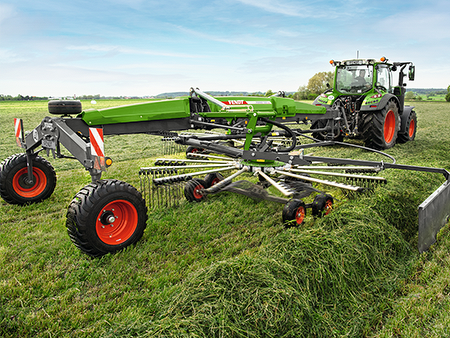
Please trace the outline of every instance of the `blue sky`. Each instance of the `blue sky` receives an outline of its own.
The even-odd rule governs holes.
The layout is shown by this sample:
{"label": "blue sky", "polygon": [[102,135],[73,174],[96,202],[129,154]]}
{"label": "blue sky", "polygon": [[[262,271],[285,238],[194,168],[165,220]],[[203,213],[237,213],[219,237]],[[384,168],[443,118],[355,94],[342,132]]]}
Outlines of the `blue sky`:
{"label": "blue sky", "polygon": [[198,1],[90,0],[57,1],[53,0],[0,0],[0,94],[18,95],[59,96],[92,94],[111,95],[156,95],[163,92],[186,91],[195,86],[205,91],[221,90],[238,91],[295,91],[317,72],[334,70],[328,61],[355,58],[358,50],[361,58],[378,58],[385,55],[390,61],[412,61],[416,66],[416,81],[407,85],[413,88],[446,88],[450,83],[450,6],[445,0],[417,1],[368,1],[350,0],[346,1],[242,0]]}

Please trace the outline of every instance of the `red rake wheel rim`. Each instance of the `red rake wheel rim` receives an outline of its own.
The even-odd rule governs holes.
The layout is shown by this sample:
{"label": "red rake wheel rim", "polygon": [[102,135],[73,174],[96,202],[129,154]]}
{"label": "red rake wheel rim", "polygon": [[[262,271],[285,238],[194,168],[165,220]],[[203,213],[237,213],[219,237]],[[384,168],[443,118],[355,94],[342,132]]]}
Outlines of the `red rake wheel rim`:
{"label": "red rake wheel rim", "polygon": [[97,216],[96,225],[96,231],[101,241],[109,245],[118,245],[128,240],[136,230],[138,222],[138,213],[134,205],[128,201],[124,200],[116,200],[107,204]]}
{"label": "red rake wheel rim", "polygon": [[47,185],[47,178],[45,174],[41,169],[34,167],[33,170],[33,181],[31,185],[27,181],[28,175],[28,171],[26,167],[19,170],[14,176],[12,182],[12,186],[15,192],[22,197],[27,198],[33,198],[39,196],[45,189]]}
{"label": "red rake wheel rim", "polygon": [[203,196],[200,192],[200,190],[204,189],[203,185],[202,184],[198,184],[194,187],[193,191],[193,195],[196,200],[199,200],[203,198]]}
{"label": "red rake wheel rim", "polygon": [[328,215],[332,210],[332,206],[333,204],[332,200],[327,200],[324,207],[324,215]]}
{"label": "red rake wheel rim", "polygon": [[415,121],[413,120],[411,120],[409,125],[409,129],[408,133],[410,138],[412,138],[414,134],[415,128]]}
{"label": "red rake wheel rim", "polygon": [[211,183],[211,186],[213,186],[221,181],[220,179],[216,177]]}
{"label": "red rake wheel rim", "polygon": [[391,143],[394,137],[396,125],[396,121],[394,112],[391,110],[389,110],[386,115],[385,119],[384,128],[384,134],[385,142],[387,143]]}
{"label": "red rake wheel rim", "polygon": [[305,219],[306,213],[305,207],[301,206],[297,209],[295,216],[296,223],[299,225],[303,223],[304,219]]}

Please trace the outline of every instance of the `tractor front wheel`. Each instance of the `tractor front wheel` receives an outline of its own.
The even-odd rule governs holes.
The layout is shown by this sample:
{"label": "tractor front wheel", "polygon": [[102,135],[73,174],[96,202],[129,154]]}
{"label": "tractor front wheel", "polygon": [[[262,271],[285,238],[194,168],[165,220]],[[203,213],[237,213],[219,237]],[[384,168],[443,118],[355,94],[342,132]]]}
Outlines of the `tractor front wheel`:
{"label": "tractor front wheel", "polygon": [[94,183],[90,183],[77,193],[68,208],[66,224],[69,236],[74,244],[83,252],[94,257],[102,256],[109,253],[114,253],[138,242],[142,236],[146,227],[147,216],[147,208],[141,194],[132,186],[125,182],[117,180],[102,180]]}
{"label": "tractor front wheel", "polygon": [[406,128],[404,133],[399,133],[398,135],[397,142],[400,143],[405,143],[409,141],[413,141],[415,138],[417,127],[417,119],[416,112],[412,111],[406,120]]}
{"label": "tractor front wheel", "polygon": [[365,114],[363,118],[363,135],[366,147],[382,150],[390,148],[394,146],[396,142],[400,124],[400,120],[398,112],[398,107],[394,101],[389,101],[387,105],[381,110]]}
{"label": "tractor front wheel", "polygon": [[8,203],[21,205],[39,202],[43,201],[51,196],[56,186],[56,174],[51,164],[46,160],[39,156],[35,156],[32,162],[32,180],[28,180],[27,155],[22,153],[13,155],[3,161],[0,165],[0,196]]}
{"label": "tractor front wheel", "polygon": [[306,215],[306,206],[304,202],[297,199],[293,199],[286,203],[283,209],[282,214],[283,223],[287,228],[300,225],[304,222]]}

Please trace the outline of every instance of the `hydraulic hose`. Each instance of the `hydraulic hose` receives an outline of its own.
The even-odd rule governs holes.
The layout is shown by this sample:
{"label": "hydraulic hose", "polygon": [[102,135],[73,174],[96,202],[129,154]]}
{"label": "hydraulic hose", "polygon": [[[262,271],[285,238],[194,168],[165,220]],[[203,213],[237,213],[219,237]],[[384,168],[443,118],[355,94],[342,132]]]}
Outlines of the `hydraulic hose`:
{"label": "hydraulic hose", "polygon": [[290,147],[286,148],[282,148],[278,150],[281,152],[289,152],[295,149],[297,140],[296,137],[295,133],[289,128],[283,124],[269,119],[264,117],[261,117],[260,120],[265,122],[276,126],[286,131],[292,139],[292,143]]}

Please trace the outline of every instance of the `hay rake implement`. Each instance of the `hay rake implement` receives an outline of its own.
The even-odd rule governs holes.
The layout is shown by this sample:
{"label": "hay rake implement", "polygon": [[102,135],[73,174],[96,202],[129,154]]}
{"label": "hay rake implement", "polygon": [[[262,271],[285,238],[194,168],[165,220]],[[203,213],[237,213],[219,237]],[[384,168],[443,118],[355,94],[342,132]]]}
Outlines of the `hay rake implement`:
{"label": "hay rake implement", "polygon": [[[311,148],[344,144],[334,140],[334,133],[341,119],[339,107],[318,107],[288,99],[281,93],[270,98],[250,97],[229,97],[215,98],[197,89],[191,89],[190,96],[169,100],[165,100],[98,110],[82,111],[80,101],[49,101],[49,113],[61,116],[47,117],[34,129],[25,136],[22,119],[15,119],[16,142],[26,152],[10,156],[0,165],[0,194],[5,201],[12,204],[24,204],[40,202],[52,196],[56,183],[56,174],[50,163],[38,154],[44,152],[58,158],[70,158],[78,160],[90,174],[92,181],[77,193],[68,208],[66,225],[70,238],[79,249],[90,256],[100,256],[118,251],[135,243],[142,237],[147,224],[149,210],[176,205],[185,198],[189,201],[198,202],[212,195],[226,191],[284,204],[282,215],[286,226],[300,225],[309,212],[316,217],[329,213],[333,206],[333,197],[326,191],[331,187],[354,193],[372,189],[375,185],[387,183],[385,179],[376,175],[384,169],[393,169],[430,172],[444,175],[446,181],[419,207],[419,251],[426,251],[435,241],[437,232],[447,222],[450,211],[449,173],[444,169],[402,165],[386,154],[373,150],[387,157],[387,162],[322,157],[306,154]],[[158,158],[152,166],[139,169],[141,192],[128,183],[113,179],[101,179],[102,174],[112,163],[112,159],[104,155],[103,135],[137,134],[137,132],[162,136],[163,152],[170,155],[186,150],[187,158]],[[326,130],[327,140],[300,145],[300,138]],[[292,125],[317,125],[319,120],[328,122],[320,124],[322,129],[294,129]],[[312,194],[316,195],[310,204],[302,200]],[[69,151],[71,156],[62,155],[61,144]]]}

